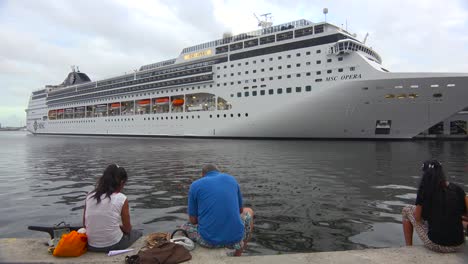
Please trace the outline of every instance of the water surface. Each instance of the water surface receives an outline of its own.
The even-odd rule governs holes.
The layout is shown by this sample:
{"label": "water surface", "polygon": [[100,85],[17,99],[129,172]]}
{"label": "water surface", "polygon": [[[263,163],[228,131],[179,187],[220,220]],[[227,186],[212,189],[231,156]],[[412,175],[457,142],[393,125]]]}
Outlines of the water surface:
{"label": "water surface", "polygon": [[202,164],[215,163],[224,171],[233,175],[241,185],[245,206],[252,207],[256,214],[254,235],[247,254],[268,254],[280,252],[307,252],[402,246],[403,242],[400,211],[404,205],[414,203],[421,161],[430,158],[440,159],[446,169],[449,180],[459,184],[467,191],[468,141],[299,141],[129,138],[42,136],[33,136],[23,132],[0,132],[0,237],[43,237],[47,234],[27,230],[27,225],[52,225],[63,220],[73,223],[81,223],[85,195],[90,191],[106,166],[114,162],[127,169],[129,179],[124,191],[130,202],[132,224],[146,233],[168,231],[187,220],[187,192],[191,182],[199,178]]}

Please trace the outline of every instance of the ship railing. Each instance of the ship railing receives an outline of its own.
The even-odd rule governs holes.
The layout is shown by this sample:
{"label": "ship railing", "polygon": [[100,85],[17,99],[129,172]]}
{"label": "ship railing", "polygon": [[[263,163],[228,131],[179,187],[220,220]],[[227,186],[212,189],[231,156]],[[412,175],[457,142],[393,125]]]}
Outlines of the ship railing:
{"label": "ship railing", "polygon": [[343,39],[345,40],[340,40],[338,41],[332,46],[328,49],[328,54],[348,54],[354,52],[360,51],[365,53],[371,56],[380,64],[382,63],[381,57],[373,50],[360,43],[357,41],[350,39]]}

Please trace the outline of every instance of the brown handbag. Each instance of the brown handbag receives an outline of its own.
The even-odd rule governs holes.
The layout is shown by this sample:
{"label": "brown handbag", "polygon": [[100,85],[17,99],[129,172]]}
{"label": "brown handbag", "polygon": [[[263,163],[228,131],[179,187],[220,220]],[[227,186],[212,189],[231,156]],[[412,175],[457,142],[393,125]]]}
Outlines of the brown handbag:
{"label": "brown handbag", "polygon": [[186,248],[181,245],[176,244],[171,242],[165,243],[152,248],[142,251],[138,253],[140,264],[174,264],[181,263],[186,261],[191,260],[192,256]]}

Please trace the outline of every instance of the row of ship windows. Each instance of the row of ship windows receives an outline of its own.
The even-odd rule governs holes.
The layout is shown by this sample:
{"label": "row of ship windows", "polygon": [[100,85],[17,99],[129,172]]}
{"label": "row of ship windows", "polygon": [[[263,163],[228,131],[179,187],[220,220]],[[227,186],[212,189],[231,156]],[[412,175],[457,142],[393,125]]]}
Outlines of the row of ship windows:
{"label": "row of ship windows", "polygon": [[[165,116],[167,117],[152,117],[144,118],[144,121],[159,120],[171,120],[176,119],[176,120],[180,119],[183,120],[185,116],[169,116],[171,117]],[[52,121],[51,124],[62,124],[67,123],[65,124],[76,123],[94,123],[97,121],[95,120],[79,120],[75,121]],[[238,117],[242,117],[242,113],[237,113],[237,115],[233,113],[229,114],[220,114],[214,115],[210,114],[208,118],[222,118],[222,117],[226,118],[230,117],[233,118],[237,116]],[[132,121],[135,121],[134,118],[117,118],[115,119],[106,119],[103,121],[108,122]],[[190,116],[186,114],[185,119],[201,119],[200,115],[195,116],[195,115]],[[248,117],[249,115],[248,113],[244,113],[243,116]]]}
{"label": "row of ship windows", "polygon": [[[217,83],[217,87],[220,87],[221,85],[225,86],[230,85],[234,85],[235,83],[236,82],[232,82],[228,83],[227,82],[223,83]],[[280,75],[275,77],[279,80],[283,78],[283,77],[290,78],[293,76],[289,74],[287,75]],[[320,78],[317,79],[315,79],[315,82],[321,82],[324,80]],[[322,73],[322,71],[316,71],[316,75],[321,75]],[[329,74],[333,73],[333,70],[327,70],[327,74]],[[350,71],[355,71],[356,68],[354,67],[350,67]],[[336,70],[339,72],[343,72],[343,68],[340,68]],[[307,76],[311,76],[311,72],[308,72],[304,74]],[[297,73],[296,76],[297,77],[301,77],[302,75],[301,73]],[[272,76],[267,79],[271,80],[274,80],[274,77]],[[237,84],[242,84],[242,81],[239,80],[238,82],[237,80]],[[261,78],[258,80],[262,81],[265,81],[265,78]],[[252,79],[252,82],[257,82],[257,79]],[[249,83],[249,80],[244,80],[244,83]]]}
{"label": "row of ship windows", "polygon": [[[327,60],[328,63],[331,63],[333,59],[329,58]],[[278,56],[277,58],[278,60],[282,60],[283,57],[282,56]],[[343,57],[338,57],[338,61],[343,61]],[[301,53],[296,53],[296,57],[300,57],[301,55]],[[285,58],[290,58],[293,56],[290,54],[285,56],[287,57]],[[275,58],[271,57],[267,60],[270,61],[270,62],[274,60],[273,59]],[[245,64],[243,65],[249,65],[249,63],[251,62],[247,61],[243,63]],[[253,60],[251,61],[254,64],[258,63],[257,62],[257,60]],[[232,69],[235,65],[235,63],[229,65]],[[265,59],[261,59],[260,62],[263,63],[266,61]],[[242,63],[237,63],[237,66],[241,67],[242,65]],[[317,64],[321,64],[321,61],[319,60],[316,61]],[[306,55],[310,55],[312,53],[310,52],[306,52]],[[316,53],[320,53],[321,51],[322,50],[317,50]],[[224,65],[223,68],[226,69],[227,69],[227,65]],[[217,70],[219,70],[222,68],[219,66],[218,65]]]}
{"label": "row of ship windows", "polygon": [[[208,66],[215,63],[215,61],[208,61],[210,62],[205,62],[192,64],[180,67],[172,68],[164,70],[155,71],[147,73],[141,74],[139,73],[135,75],[122,78],[105,81],[100,81],[89,84],[83,84],[76,87],[70,87],[70,89],[66,89],[58,91],[52,93],[53,96],[57,95],[77,90],[79,91],[90,88],[99,88],[107,85],[129,81],[134,81],[136,76],[136,81],[140,81],[140,79],[146,78],[152,76],[166,74],[186,70],[188,70],[200,67]],[[151,81],[149,79],[144,81]],[[39,94],[41,91],[35,93]]]}
{"label": "row of ship windows", "polygon": [[[271,95],[275,94],[275,89],[268,89],[268,90],[250,91],[252,92],[246,91],[243,92],[245,93],[239,92],[237,93],[237,97],[243,97],[241,96],[248,97],[251,95],[253,96],[262,95],[260,96],[266,95],[267,91],[268,91],[268,94]],[[276,94],[283,94],[283,88],[277,88],[276,90]],[[293,89],[292,87],[287,87],[289,88],[285,88],[285,92],[288,93],[292,93]],[[298,93],[302,92],[302,87],[295,87],[295,92]],[[308,92],[312,91],[312,87],[309,85],[310,86],[305,86],[305,91]],[[234,93],[229,96],[234,97]]]}
{"label": "row of ship windows", "polygon": [[167,79],[177,78],[202,73],[211,72],[211,66],[206,67],[198,68],[187,71],[178,72],[162,75],[152,77],[143,79],[137,79],[125,82],[117,83],[118,84],[113,84],[97,87],[93,87],[86,89],[81,89],[76,90],[74,89],[64,92],[61,91],[50,95],[48,99],[50,100],[72,95],[85,94],[83,93],[95,92],[98,87],[99,92],[100,91],[121,87],[149,82],[166,80]]}
{"label": "row of ship windows", "polygon": [[[171,92],[178,92],[179,88],[175,89],[169,89],[161,91],[150,92],[131,95],[120,96],[103,99],[99,99],[86,101],[74,104],[66,104],[52,105],[50,106],[57,107],[62,107],[73,106],[77,105],[93,103],[111,101],[119,99],[130,98],[149,95],[162,94]],[[181,91],[187,90],[186,91],[204,88],[208,88],[207,87],[211,88],[214,86],[211,84],[209,85],[197,86],[182,88],[180,88],[180,92]]]}
{"label": "row of ship windows", "polygon": [[[410,99],[414,99],[418,97],[418,94],[414,93],[409,93],[411,94],[397,94],[399,95],[391,94],[386,94],[385,97],[387,99],[391,99],[395,98],[400,99],[408,98]],[[443,97],[443,94],[441,93],[434,93],[433,96],[435,98],[439,98]]]}
{"label": "row of ship windows", "polygon": [[210,73],[208,74],[195,76],[178,79],[171,79],[163,81],[148,84],[138,85],[133,86],[129,87],[128,86],[116,89],[110,90],[97,91],[91,94],[81,95],[77,95],[71,98],[58,99],[54,99],[48,98],[49,102],[56,101],[53,103],[58,103],[73,100],[81,100],[98,96],[104,96],[121,93],[138,91],[159,88],[164,88],[168,86],[180,85],[210,81],[213,79],[213,75]]}
{"label": "row of ship windows", "polygon": [[[411,88],[414,89],[420,88],[420,85],[411,85],[407,87],[406,88]],[[437,84],[433,84],[429,86],[432,88],[438,88],[442,86],[438,84]],[[396,89],[401,89],[405,88],[404,86],[402,85],[398,85],[393,87]],[[454,87],[457,85],[453,84],[447,84],[446,87]],[[376,89],[379,90],[380,90],[385,88],[381,86],[377,86]],[[362,87],[362,90],[369,90],[369,87]]]}
{"label": "row of ship windows", "polygon": [[91,94],[75,96],[71,98],[55,99],[48,102],[55,105],[62,103],[68,103],[71,101],[83,101],[91,98],[98,97],[102,97],[124,93],[137,92],[145,90],[156,89],[163,89],[169,86],[174,86],[195,84],[196,83],[212,81],[214,75],[210,74],[205,75],[201,75],[194,77],[179,79],[165,81],[143,85],[129,87],[125,87],[117,89],[112,90],[93,93]]}
{"label": "row of ship windows", "polygon": [[[333,73],[333,69],[329,69],[325,72],[328,74],[332,74]],[[343,72],[343,68],[339,68],[338,67],[337,72]],[[322,71],[316,71],[316,75],[321,75],[322,73]],[[350,71],[355,71],[355,67],[349,67]],[[270,66],[269,71],[273,71],[274,69],[275,68],[271,67]],[[249,75],[249,71],[245,71],[245,75]],[[301,76],[300,72],[299,74],[296,74],[296,77],[300,77]],[[252,70],[252,73],[257,73],[257,70]],[[238,77],[239,76],[243,74],[240,72],[237,73]],[[259,71],[264,72],[265,72],[265,69],[263,68]],[[278,69],[281,70],[282,68],[282,66],[278,66]],[[311,75],[309,71],[306,75],[309,76]],[[287,65],[287,68],[291,68],[291,65]],[[217,75],[217,78],[221,78],[221,75]],[[296,67],[300,67],[300,64],[297,64]],[[234,73],[231,73],[230,76],[234,76]],[[224,74],[223,77],[227,77],[227,74]],[[287,75],[288,77],[286,78],[290,78],[291,76],[292,75]],[[278,76],[278,79],[281,79],[281,76]],[[264,77],[260,80],[264,81]],[[269,79],[272,80],[274,79]]]}

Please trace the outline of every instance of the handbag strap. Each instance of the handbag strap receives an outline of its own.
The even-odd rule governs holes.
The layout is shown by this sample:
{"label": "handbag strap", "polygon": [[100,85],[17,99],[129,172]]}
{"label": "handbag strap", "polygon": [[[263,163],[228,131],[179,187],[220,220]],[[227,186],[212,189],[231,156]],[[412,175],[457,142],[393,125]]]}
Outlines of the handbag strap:
{"label": "handbag strap", "polygon": [[179,232],[179,231],[183,233],[186,237],[190,237],[189,236],[186,230],[178,228],[179,229],[175,229],[172,233],[170,237],[172,239],[174,237],[175,233]]}

